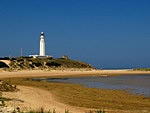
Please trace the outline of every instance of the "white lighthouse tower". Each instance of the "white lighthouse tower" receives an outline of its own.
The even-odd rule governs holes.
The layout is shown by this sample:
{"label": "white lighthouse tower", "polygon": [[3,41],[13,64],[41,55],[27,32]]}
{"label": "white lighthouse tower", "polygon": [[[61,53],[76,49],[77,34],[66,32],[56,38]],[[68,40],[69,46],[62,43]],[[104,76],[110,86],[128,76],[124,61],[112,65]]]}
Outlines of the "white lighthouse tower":
{"label": "white lighthouse tower", "polygon": [[45,56],[45,41],[44,32],[41,32],[40,39],[40,54],[38,55],[42,56]]}
{"label": "white lighthouse tower", "polygon": [[52,58],[52,56],[46,55],[45,54],[45,39],[44,32],[41,32],[40,39],[40,46],[39,55],[29,55],[29,57],[38,58]]}

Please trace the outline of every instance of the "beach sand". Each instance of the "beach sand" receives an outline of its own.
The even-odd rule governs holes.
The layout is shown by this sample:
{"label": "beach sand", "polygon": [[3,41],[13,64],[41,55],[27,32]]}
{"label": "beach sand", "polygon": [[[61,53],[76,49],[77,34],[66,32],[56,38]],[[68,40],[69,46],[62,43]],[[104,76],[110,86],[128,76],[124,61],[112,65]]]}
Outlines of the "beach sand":
{"label": "beach sand", "polygon": [[5,103],[7,106],[11,106],[17,108],[18,106],[22,109],[21,110],[25,111],[36,110],[34,111],[39,110],[42,108],[46,111],[52,110],[51,111],[55,109],[56,111],[56,112],[60,113],[64,113],[66,109],[67,110],[70,110],[70,112],[77,113],[84,113],[86,110],[83,108],[78,107],[74,107],[67,105],[64,104],[57,101],[56,100],[50,92],[48,91],[37,88],[25,86],[18,86],[16,87],[20,90],[17,92],[5,92],[4,91],[3,96],[7,98],[11,98],[12,100],[13,101],[9,101]]}
{"label": "beach sand", "polygon": [[[72,106],[61,102],[56,99],[54,93],[51,93],[51,91],[47,91],[43,89],[32,86],[19,86],[17,87],[21,90],[17,92],[7,92],[3,94],[4,97],[8,97],[14,100],[7,103],[8,107],[10,105],[15,107],[19,105],[22,109],[26,109],[28,110],[33,109],[37,109],[41,107],[45,108],[46,110],[49,109],[57,109],[55,110],[61,113],[64,113],[64,110],[67,109],[71,111],[73,113],[86,113],[84,112],[88,110],[91,108],[78,107]],[[77,71],[53,70],[49,71],[43,70],[23,70],[21,71],[12,71],[14,72],[2,71],[0,73],[0,79],[17,78],[37,77],[46,77],[65,76],[77,76],[75,77],[82,76],[106,76],[111,75],[130,74],[150,74],[150,72],[146,71],[141,71],[123,70],[101,70],[83,71]],[[113,109],[111,112],[111,107],[109,110],[105,110],[108,112],[106,113],[130,113],[130,110]],[[132,110],[132,113],[142,113],[142,111],[135,110]],[[144,97],[139,97],[140,99]],[[15,101],[15,100],[17,100],[19,101]]]}
{"label": "beach sand", "polygon": [[72,71],[66,70],[68,71],[62,70],[53,70],[49,71],[45,70],[23,70],[19,71],[14,71],[10,72],[6,71],[1,71],[0,74],[0,78],[12,78],[16,77],[14,78],[19,77],[44,77],[59,76],[82,76],[80,75],[85,76],[90,75],[94,76],[99,75],[105,76],[109,75],[113,75],[128,74],[150,74],[150,71],[140,71],[124,70],[99,70],[83,71]]}

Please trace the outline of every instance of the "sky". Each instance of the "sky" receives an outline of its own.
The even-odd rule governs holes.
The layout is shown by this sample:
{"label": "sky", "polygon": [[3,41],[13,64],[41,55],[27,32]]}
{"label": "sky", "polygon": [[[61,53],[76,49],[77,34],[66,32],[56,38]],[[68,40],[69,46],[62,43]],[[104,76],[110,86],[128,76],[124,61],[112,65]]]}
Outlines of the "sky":
{"label": "sky", "polygon": [[11,56],[20,56],[20,49],[22,48],[24,57],[33,54],[39,54],[39,48],[40,32],[45,32],[46,50],[46,54],[58,58],[62,56],[62,55],[66,55],[73,59],[86,62],[98,68],[131,68],[150,67],[150,0],[0,0],[0,57]]}

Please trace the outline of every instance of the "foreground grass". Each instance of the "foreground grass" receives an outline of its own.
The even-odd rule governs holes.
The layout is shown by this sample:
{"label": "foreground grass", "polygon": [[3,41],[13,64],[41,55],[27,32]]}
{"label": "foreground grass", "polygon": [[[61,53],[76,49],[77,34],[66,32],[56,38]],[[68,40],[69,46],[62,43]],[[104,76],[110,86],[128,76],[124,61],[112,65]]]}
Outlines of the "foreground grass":
{"label": "foreground grass", "polygon": [[[43,111],[45,110],[42,108],[41,109],[37,111],[33,110],[32,110],[26,113],[57,113],[57,111],[55,109],[47,111]],[[105,111],[101,110],[97,110],[95,111],[89,111],[84,113],[105,113]],[[73,113],[71,112],[70,111],[65,109],[64,113]]]}
{"label": "foreground grass", "polygon": [[31,79],[19,78],[14,78],[12,79],[5,79],[6,81],[12,83],[10,84],[20,85],[31,86],[40,88],[46,90],[50,91],[55,97],[58,101],[74,106],[84,107],[89,108],[103,109],[120,110],[128,110],[132,111],[137,110],[146,110],[150,112],[150,98],[147,98],[143,96],[136,96],[123,91],[117,90],[109,90],[101,89],[87,88],[80,85],[71,84],[65,83],[53,83],[55,82],[47,83],[49,82],[32,81]]}

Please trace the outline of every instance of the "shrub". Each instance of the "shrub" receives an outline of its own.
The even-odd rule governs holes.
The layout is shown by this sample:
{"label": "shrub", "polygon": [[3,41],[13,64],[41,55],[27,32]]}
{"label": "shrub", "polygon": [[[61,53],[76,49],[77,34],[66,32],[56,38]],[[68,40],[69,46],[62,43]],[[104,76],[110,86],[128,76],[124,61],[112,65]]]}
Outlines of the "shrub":
{"label": "shrub", "polygon": [[33,66],[34,64],[37,68],[38,67],[42,66],[42,64],[37,62],[36,64],[34,61]]}
{"label": "shrub", "polygon": [[53,62],[47,62],[46,65],[49,66],[53,66],[58,67],[62,65],[56,62],[52,61]]}

